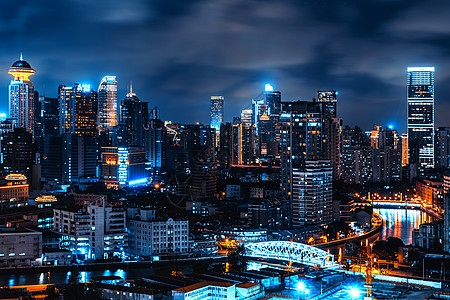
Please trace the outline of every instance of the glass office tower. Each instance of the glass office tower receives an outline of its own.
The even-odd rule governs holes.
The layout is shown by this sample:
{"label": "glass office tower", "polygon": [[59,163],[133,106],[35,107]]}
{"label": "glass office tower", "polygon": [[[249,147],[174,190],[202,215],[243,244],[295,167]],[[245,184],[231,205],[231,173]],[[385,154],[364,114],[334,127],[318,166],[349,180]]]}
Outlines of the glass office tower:
{"label": "glass office tower", "polygon": [[408,138],[409,163],[417,165],[420,171],[426,168],[432,168],[434,165],[434,77],[435,67],[408,67],[408,74],[407,101],[408,104],[407,111],[408,118],[407,120]]}

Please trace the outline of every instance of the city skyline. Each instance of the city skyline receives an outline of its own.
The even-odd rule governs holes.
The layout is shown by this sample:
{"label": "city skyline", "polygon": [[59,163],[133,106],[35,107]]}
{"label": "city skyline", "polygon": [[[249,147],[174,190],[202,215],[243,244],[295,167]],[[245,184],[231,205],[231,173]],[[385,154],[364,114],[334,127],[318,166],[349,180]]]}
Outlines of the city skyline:
{"label": "city skyline", "polygon": [[[231,121],[261,90],[265,83],[270,83],[283,94],[283,100],[310,100],[318,90],[339,90],[340,109],[338,113],[344,120],[344,124],[357,125],[369,130],[374,123],[386,125],[391,123],[402,132],[406,132],[406,110],[405,71],[408,66],[436,66],[436,76],[436,126],[446,126],[444,113],[450,106],[445,97],[450,87],[447,67],[450,62],[447,54],[445,17],[440,18],[449,4],[442,1],[432,1],[434,5],[420,1],[404,5],[406,1],[368,1],[362,4],[347,3],[341,5],[335,1],[318,1],[311,3],[277,2],[222,3],[218,1],[187,3],[160,4],[111,2],[107,6],[70,1],[63,3],[49,3],[50,11],[38,4],[30,3],[26,5],[7,4],[1,34],[4,47],[0,49],[3,58],[0,62],[6,70],[21,52],[37,72],[33,79],[35,90],[55,98],[58,84],[88,83],[96,87],[104,75],[116,75],[118,82],[118,99],[122,99],[131,80],[140,99],[160,108],[162,119],[183,123],[201,122],[208,125],[208,101],[211,95],[222,95],[228,100],[225,109],[225,121]],[[6,73],[0,75],[0,111],[7,111],[7,85],[10,79]],[[425,9],[434,20],[419,17]],[[185,114],[184,105],[192,108],[191,114]],[[40,22],[38,27],[31,25],[35,20]],[[64,18],[57,13],[64,8]],[[91,18],[100,14],[102,18]]]}

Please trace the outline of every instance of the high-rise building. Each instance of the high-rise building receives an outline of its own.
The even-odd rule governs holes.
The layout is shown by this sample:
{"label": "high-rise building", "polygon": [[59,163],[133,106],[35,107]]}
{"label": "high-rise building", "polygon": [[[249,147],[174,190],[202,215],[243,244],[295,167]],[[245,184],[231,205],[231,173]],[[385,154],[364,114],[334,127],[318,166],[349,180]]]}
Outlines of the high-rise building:
{"label": "high-rise building", "polygon": [[98,126],[99,134],[105,130],[109,127],[113,127],[117,125],[118,121],[117,98],[117,85],[116,76],[104,76],[101,81],[98,90]]}
{"label": "high-rise building", "polygon": [[240,123],[248,126],[252,126],[253,122],[253,111],[250,109],[245,109],[241,111]]}
{"label": "high-rise building", "polygon": [[220,127],[224,120],[223,114],[224,104],[224,97],[222,96],[211,96],[210,103],[210,126],[216,130],[216,132],[220,132]]}
{"label": "high-rise building", "polygon": [[[332,124],[334,119],[337,117],[336,111],[337,103],[337,92],[333,90],[331,91],[318,91],[318,97],[317,101],[321,104],[322,116],[323,119],[322,124],[322,134],[326,145],[323,149],[324,153],[324,157],[328,159],[333,161],[332,156],[335,156],[335,150],[333,147],[333,143],[330,139],[336,137],[336,132],[332,132],[332,130],[336,130],[336,124]],[[333,164],[333,169],[335,169],[334,166]]]}
{"label": "high-rise building", "polygon": [[322,136],[322,113],[318,102],[297,101],[295,102],[282,102],[282,113],[280,117],[279,136],[280,134],[280,154],[281,160],[280,164],[281,168],[282,176],[281,182],[282,190],[287,196],[290,196],[292,191],[293,173],[294,169],[300,170],[304,168],[306,160],[314,160],[323,159],[323,150],[324,144]]}
{"label": "high-rise building", "polygon": [[342,180],[347,183],[365,184],[373,179],[373,166],[372,168],[373,160],[373,150],[368,146],[352,146],[344,148],[341,160],[342,176]]}
{"label": "high-rise building", "polygon": [[125,139],[128,145],[140,146],[144,146],[144,129],[148,127],[148,102],[144,102],[140,100],[132,90],[132,88],[130,85],[130,92],[126,95],[125,99],[121,103],[121,121],[127,128],[128,135]]}
{"label": "high-rise building", "polygon": [[167,140],[167,130],[162,121],[158,119],[153,119],[149,121],[149,128],[145,130],[145,156],[150,164],[150,175],[153,181],[160,182],[163,178],[164,168],[166,164]]}
{"label": "high-rise building", "polygon": [[[96,170],[98,158],[98,148],[97,137],[98,133],[97,120],[98,98],[97,92],[91,89],[90,85],[82,84],[74,84],[73,88],[62,85],[59,86],[59,114],[61,141],[61,157],[59,158],[56,151],[52,151],[52,157],[48,158],[53,170],[47,175],[52,177],[58,174],[57,168],[59,164],[61,167],[61,178],[62,182],[71,182],[79,180],[83,178],[95,178],[97,174]],[[54,138],[56,144],[58,138]]]}
{"label": "high-rise building", "polygon": [[450,128],[448,127],[439,127],[436,131],[436,144],[435,149],[436,159],[435,157],[436,166],[439,167],[449,168],[450,166]]}
{"label": "high-rise building", "polygon": [[342,173],[341,160],[343,148],[342,140],[343,136],[343,118],[332,118],[330,123],[328,139],[327,144],[327,149],[328,157],[330,161],[333,172],[333,180],[340,180]]}
{"label": "high-rise building", "polygon": [[409,164],[408,151],[408,135],[405,133],[401,135],[402,156],[402,165],[403,167],[408,165]]}
{"label": "high-rise building", "polygon": [[322,107],[324,119],[329,119],[336,118],[337,116],[336,107],[337,109],[337,98],[338,92],[337,92],[333,90],[331,91],[318,91],[318,103],[322,103]]}
{"label": "high-rise building", "polygon": [[16,121],[16,126],[24,128],[34,136],[35,98],[34,87],[29,78],[31,75],[35,74],[35,70],[31,68],[30,64],[22,59],[22,54],[20,60],[16,61],[8,71],[14,78],[10,83],[9,88],[9,107],[10,117]]}
{"label": "high-rise building", "polygon": [[306,161],[303,170],[293,170],[292,198],[292,225],[295,227],[307,226],[308,225],[323,226],[332,222],[333,211],[332,204],[332,169],[328,160],[316,160],[314,161]]}
{"label": "high-rise building", "polygon": [[127,186],[132,186],[145,185],[149,183],[149,179],[148,164],[145,158],[145,151],[143,147],[128,146],[128,147],[102,147],[101,159],[102,163],[100,172],[101,172],[100,176],[104,181],[108,188],[115,188]]}
{"label": "high-rise building", "polygon": [[244,124],[240,124],[238,125],[232,125],[232,134],[231,138],[232,138],[231,144],[232,150],[232,164],[237,165],[248,165],[252,164],[253,160],[253,138],[252,127]]}
{"label": "high-rise building", "polygon": [[68,87],[60,84],[58,91],[59,98],[60,134],[67,133],[75,134],[81,136],[97,137],[97,120],[98,98],[98,93],[90,89],[90,85],[82,84],[76,84],[72,87]]}
{"label": "high-rise building", "polygon": [[10,174],[23,174],[32,182],[32,170],[34,162],[34,159],[32,143],[32,134],[22,127],[20,128],[16,128],[11,132],[7,132],[3,134],[2,139],[1,150],[3,158],[3,162],[2,166],[3,176]]}
{"label": "high-rise building", "polygon": [[426,168],[430,168],[434,167],[434,77],[435,67],[408,67],[408,76],[407,89],[408,117],[407,124],[408,130],[409,164],[416,164],[421,172]]}

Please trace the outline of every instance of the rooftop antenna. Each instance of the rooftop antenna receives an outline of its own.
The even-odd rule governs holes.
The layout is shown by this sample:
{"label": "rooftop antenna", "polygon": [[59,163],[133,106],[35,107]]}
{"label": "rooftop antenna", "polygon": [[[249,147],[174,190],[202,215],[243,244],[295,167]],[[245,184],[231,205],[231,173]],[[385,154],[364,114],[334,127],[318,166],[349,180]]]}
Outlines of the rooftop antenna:
{"label": "rooftop antenna", "polygon": [[21,51],[20,55],[20,59],[22,62],[23,58],[23,55]]}
{"label": "rooftop antenna", "polygon": [[130,94],[134,93],[132,91],[132,81],[130,81]]}

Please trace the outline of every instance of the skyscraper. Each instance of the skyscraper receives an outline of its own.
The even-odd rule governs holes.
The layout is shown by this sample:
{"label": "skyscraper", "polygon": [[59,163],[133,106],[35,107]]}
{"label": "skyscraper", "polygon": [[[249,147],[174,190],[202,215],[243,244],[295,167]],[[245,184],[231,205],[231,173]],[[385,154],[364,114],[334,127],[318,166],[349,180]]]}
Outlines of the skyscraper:
{"label": "skyscraper", "polygon": [[422,172],[424,168],[430,168],[434,166],[434,75],[435,67],[408,67],[407,96],[408,110],[408,116],[407,123],[408,131],[409,163],[417,165]]}
{"label": "skyscraper", "polygon": [[116,126],[118,122],[117,103],[117,85],[116,76],[104,76],[102,79],[98,89],[98,128],[100,133],[110,127]]}
{"label": "skyscraper", "polygon": [[132,90],[132,86],[130,86],[130,92],[126,95],[125,99],[121,103],[121,121],[128,129],[129,135],[125,138],[126,142],[125,143],[129,145],[140,146],[144,146],[144,128],[148,128],[148,102],[144,102],[140,100]]}
{"label": "skyscraper", "polygon": [[318,102],[296,101],[298,102],[282,102],[282,113],[280,117],[280,125],[278,131],[280,138],[280,154],[281,160],[280,164],[282,177],[281,182],[282,190],[287,196],[291,197],[293,177],[293,169],[304,169],[306,161],[323,159],[323,149],[324,145],[322,137],[322,113]]}
{"label": "skyscraper", "polygon": [[97,120],[98,98],[98,93],[90,89],[90,85],[82,84],[74,84],[73,88],[62,85],[60,85],[58,90],[60,110],[60,133],[73,133],[82,136],[88,136],[93,137],[97,136]]}
{"label": "skyscraper", "polygon": [[292,225],[295,227],[310,225],[321,226],[331,223],[333,210],[332,205],[332,169],[328,160],[305,161],[305,168],[302,170],[294,170],[292,178],[293,182],[292,187]]}
{"label": "skyscraper", "polygon": [[337,116],[336,110],[337,102],[337,92],[333,90],[329,91],[318,91],[318,102],[323,104],[322,105],[322,109],[324,117],[324,119],[329,119],[338,117]]}
{"label": "skyscraper", "polygon": [[211,96],[210,105],[210,117],[211,121],[210,122],[210,126],[216,130],[216,132],[220,132],[220,127],[223,123],[224,117],[223,119],[224,98],[223,96]]}
{"label": "skyscraper", "polygon": [[20,60],[16,61],[8,71],[14,78],[10,83],[9,88],[9,104],[10,118],[15,120],[17,123],[17,127],[25,128],[26,130],[34,135],[34,88],[33,84],[30,80],[29,77],[35,73],[28,62],[24,61],[21,54]]}
{"label": "skyscraper", "polygon": [[[76,181],[82,178],[92,178],[96,176],[97,154],[98,149],[97,138],[98,132],[97,121],[98,95],[96,91],[90,89],[90,85],[82,84],[75,84],[71,88],[60,84],[58,92],[59,96],[61,145],[61,180],[64,182],[71,182]],[[57,165],[58,157],[53,157],[54,165]]]}

